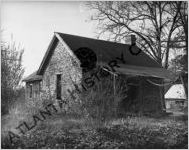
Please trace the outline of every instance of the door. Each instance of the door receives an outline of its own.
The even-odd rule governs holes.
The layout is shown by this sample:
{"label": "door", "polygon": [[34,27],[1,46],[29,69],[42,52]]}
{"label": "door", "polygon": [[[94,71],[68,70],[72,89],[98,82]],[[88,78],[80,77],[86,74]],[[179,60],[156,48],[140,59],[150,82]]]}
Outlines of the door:
{"label": "door", "polygon": [[61,99],[61,74],[57,74],[57,78],[56,89],[57,89],[56,92],[57,90],[56,97],[57,99]]}

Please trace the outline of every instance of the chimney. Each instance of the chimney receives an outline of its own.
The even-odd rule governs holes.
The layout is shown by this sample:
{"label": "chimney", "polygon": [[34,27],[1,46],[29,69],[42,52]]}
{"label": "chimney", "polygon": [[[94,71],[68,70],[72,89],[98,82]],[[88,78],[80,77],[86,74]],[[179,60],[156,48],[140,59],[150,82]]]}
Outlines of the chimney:
{"label": "chimney", "polygon": [[135,45],[136,43],[136,38],[134,34],[131,34],[131,45]]}

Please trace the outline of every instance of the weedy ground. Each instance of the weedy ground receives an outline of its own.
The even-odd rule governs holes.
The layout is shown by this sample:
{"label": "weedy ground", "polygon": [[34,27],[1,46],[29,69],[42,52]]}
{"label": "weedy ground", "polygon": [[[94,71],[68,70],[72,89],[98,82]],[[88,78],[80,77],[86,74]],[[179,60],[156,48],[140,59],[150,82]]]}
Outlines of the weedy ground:
{"label": "weedy ground", "polygon": [[70,149],[77,148],[81,149],[82,148],[86,149],[91,148],[91,149],[96,148],[96,149],[105,148],[111,149],[116,148],[123,148],[121,149],[130,148],[188,148],[188,125],[187,116],[179,118],[173,116],[156,118],[141,116],[129,116],[122,118],[109,121],[103,124],[100,124],[95,121],[86,120],[80,117],[77,117],[73,115],[59,114],[55,114],[55,115],[42,122],[38,125],[32,130],[27,132],[24,136],[10,144],[9,138],[7,135],[7,131],[15,126],[20,121],[16,121],[20,116],[16,117],[12,117],[9,115],[2,117],[2,138],[1,147],[4,148],[46,148],[61,148],[65,148]]}

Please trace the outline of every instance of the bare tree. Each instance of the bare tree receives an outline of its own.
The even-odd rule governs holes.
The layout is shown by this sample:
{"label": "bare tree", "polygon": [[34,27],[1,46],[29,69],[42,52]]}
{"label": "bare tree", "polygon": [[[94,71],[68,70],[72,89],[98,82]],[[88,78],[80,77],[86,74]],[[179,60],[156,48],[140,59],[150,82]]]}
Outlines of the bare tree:
{"label": "bare tree", "polygon": [[127,36],[132,33],[136,34],[138,37],[137,43],[139,47],[165,68],[168,68],[168,61],[170,49],[173,47],[173,41],[178,43],[182,35],[180,31],[182,31],[183,24],[177,22],[182,22],[180,18],[182,11],[181,7],[184,5],[183,10],[184,8],[185,11],[186,7],[183,3],[185,2],[174,2],[142,1],[137,1],[133,2],[129,1],[125,2],[121,1],[113,2],[114,1],[102,2],[90,2],[86,3],[86,6],[91,9],[94,10],[94,14],[92,15],[91,20],[98,21],[99,25],[99,37],[102,36],[108,37],[108,39],[120,42],[124,41]]}
{"label": "bare tree", "polygon": [[[178,25],[182,27],[180,33],[180,39],[176,41],[173,41],[173,47],[180,48],[180,47],[184,49],[185,50],[185,54],[183,55],[179,55],[172,60],[176,62],[176,66],[180,66],[181,70],[180,76],[182,84],[183,84],[186,95],[187,98],[188,96],[188,81],[187,74],[186,74],[188,71],[188,5],[187,1],[178,1],[180,2],[175,2],[171,4],[171,5],[172,10],[178,10],[178,22],[177,20]],[[178,38],[177,36],[176,38]]]}
{"label": "bare tree", "polygon": [[[182,4],[180,1],[181,5],[179,12],[179,21],[178,23],[183,27],[184,33],[184,37],[185,45],[187,46],[185,46],[187,57],[188,55],[188,5],[187,1],[183,1]],[[176,6],[177,10],[179,8],[178,5],[179,2],[178,1]]]}
{"label": "bare tree", "polygon": [[8,43],[1,42],[1,91],[2,95],[1,96],[2,112],[5,111],[4,113],[6,113],[8,109],[8,108],[15,98],[16,90],[17,89],[23,75],[24,71],[22,64],[22,58],[24,50],[16,47],[15,44],[16,43],[10,44],[6,44]]}

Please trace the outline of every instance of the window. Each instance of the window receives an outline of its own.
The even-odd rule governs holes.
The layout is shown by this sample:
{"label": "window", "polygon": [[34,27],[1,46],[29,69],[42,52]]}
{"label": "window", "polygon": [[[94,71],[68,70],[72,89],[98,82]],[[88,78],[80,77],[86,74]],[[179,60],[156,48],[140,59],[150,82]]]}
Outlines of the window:
{"label": "window", "polygon": [[57,78],[56,82],[57,80],[56,85],[56,93],[57,91],[56,95],[57,99],[61,99],[61,74],[57,74]]}
{"label": "window", "polygon": [[32,98],[32,84],[29,84],[29,98]]}

